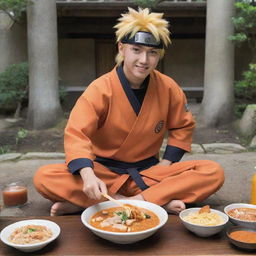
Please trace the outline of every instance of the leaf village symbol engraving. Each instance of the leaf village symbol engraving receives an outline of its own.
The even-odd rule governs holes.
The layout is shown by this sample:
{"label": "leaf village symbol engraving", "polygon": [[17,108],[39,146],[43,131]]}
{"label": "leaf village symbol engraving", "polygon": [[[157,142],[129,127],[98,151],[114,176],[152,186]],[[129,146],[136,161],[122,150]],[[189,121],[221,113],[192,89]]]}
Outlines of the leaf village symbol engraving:
{"label": "leaf village symbol engraving", "polygon": [[162,129],[164,125],[164,121],[162,120],[158,122],[155,128],[155,133],[159,133]]}

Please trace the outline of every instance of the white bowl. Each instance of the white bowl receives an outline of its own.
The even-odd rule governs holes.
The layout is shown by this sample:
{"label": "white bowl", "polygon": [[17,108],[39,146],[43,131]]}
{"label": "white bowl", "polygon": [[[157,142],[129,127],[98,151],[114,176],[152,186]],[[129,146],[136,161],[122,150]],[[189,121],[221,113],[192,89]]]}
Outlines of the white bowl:
{"label": "white bowl", "polygon": [[[55,223],[51,221],[40,219],[33,219],[29,220],[19,221],[9,225],[2,230],[0,236],[2,242],[21,251],[26,252],[31,252],[39,250],[54,240],[59,236],[60,232],[60,227]],[[45,226],[51,230],[53,234],[53,236],[47,240],[39,243],[22,245],[18,244],[15,244],[9,241],[8,239],[13,231],[18,228],[27,225],[41,225]]]}
{"label": "white bowl", "polygon": [[155,204],[146,201],[130,200],[118,200],[121,202],[127,204],[135,205],[135,206],[147,209],[155,213],[159,218],[160,222],[157,226],[147,230],[136,232],[125,233],[115,232],[111,232],[98,229],[89,224],[90,218],[97,212],[107,208],[116,207],[117,205],[110,201],[103,202],[92,206],[84,210],[81,216],[81,219],[84,225],[93,232],[93,233],[102,238],[118,244],[128,244],[137,242],[146,238],[152,235],[166,223],[168,219],[168,215],[166,211],[161,207]]}
{"label": "white bowl", "polygon": [[233,224],[242,226],[244,227],[256,229],[256,221],[250,221],[240,220],[229,215],[228,212],[233,209],[236,208],[252,208],[256,209],[256,205],[243,203],[233,203],[228,205],[224,208],[224,212],[229,216],[230,220]]}
{"label": "white bowl", "polygon": [[201,237],[208,237],[218,233],[223,230],[227,223],[229,219],[227,215],[224,213],[220,211],[213,209],[211,209],[211,212],[213,212],[221,216],[224,222],[221,224],[213,226],[203,226],[195,224],[189,223],[188,221],[184,220],[184,217],[191,213],[197,212],[202,208],[189,208],[180,212],[179,216],[182,222],[186,228],[197,235]]}

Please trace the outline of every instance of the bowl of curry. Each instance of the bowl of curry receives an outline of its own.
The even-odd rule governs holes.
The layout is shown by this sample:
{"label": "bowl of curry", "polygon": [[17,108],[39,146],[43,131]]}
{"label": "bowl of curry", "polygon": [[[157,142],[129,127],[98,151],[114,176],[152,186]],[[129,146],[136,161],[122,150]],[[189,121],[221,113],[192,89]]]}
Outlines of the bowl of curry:
{"label": "bowl of curry", "polygon": [[229,205],[228,205],[224,208],[224,212],[229,216],[230,220],[233,224],[238,225],[256,230],[256,205],[243,203],[234,203]]}
{"label": "bowl of curry", "polygon": [[81,220],[84,225],[96,235],[102,238],[118,244],[128,244],[137,242],[146,238],[152,235],[162,227],[168,221],[168,214],[163,208],[153,203],[135,200],[118,200],[124,204],[124,207],[116,205],[114,202],[108,201],[91,206],[84,210],[81,216]]}
{"label": "bowl of curry", "polygon": [[256,250],[256,230],[240,226],[232,226],[228,228],[226,233],[228,238],[230,242],[231,243],[237,247],[248,250]]}

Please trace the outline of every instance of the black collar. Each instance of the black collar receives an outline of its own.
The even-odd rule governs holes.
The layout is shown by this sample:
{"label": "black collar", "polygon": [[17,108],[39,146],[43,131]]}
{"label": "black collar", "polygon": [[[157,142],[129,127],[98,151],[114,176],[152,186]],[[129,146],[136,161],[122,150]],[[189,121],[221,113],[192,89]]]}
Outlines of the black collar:
{"label": "black collar", "polygon": [[[117,67],[117,73],[123,88],[129,101],[131,104],[136,114],[138,115],[140,111],[141,107],[141,105],[134,93],[124,73],[122,64]],[[147,88],[149,83],[150,76],[148,75],[142,83],[140,88]]]}

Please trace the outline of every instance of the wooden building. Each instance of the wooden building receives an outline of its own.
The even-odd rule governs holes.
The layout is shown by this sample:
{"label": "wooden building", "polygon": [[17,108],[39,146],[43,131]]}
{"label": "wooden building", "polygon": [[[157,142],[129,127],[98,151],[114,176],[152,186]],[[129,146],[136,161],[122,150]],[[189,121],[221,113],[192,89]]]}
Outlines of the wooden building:
{"label": "wooden building", "polygon": [[[115,32],[113,28],[121,14],[126,11],[128,6],[137,8],[133,1],[111,0],[56,0],[57,9],[59,72],[60,84],[66,87],[70,97],[66,107],[68,110],[72,107],[76,99],[91,81],[106,72],[110,71],[115,65],[114,61],[116,53]],[[153,11],[158,12],[163,12],[165,18],[169,21],[171,34],[172,43],[159,65],[159,70],[170,76],[177,81],[179,85],[183,88],[189,97],[202,97],[204,78],[205,48],[206,22],[206,1],[184,0],[169,0],[159,4]],[[0,40],[5,43],[0,44],[0,51],[5,51],[7,45],[10,48],[9,53],[5,53],[5,57],[0,62],[0,71],[9,64],[15,63],[27,60],[26,18],[20,24],[16,24],[12,29],[4,34],[0,32]],[[248,61],[250,58],[248,49],[244,48],[240,48],[236,50],[235,64],[235,78],[239,79],[243,70],[247,69]]]}

